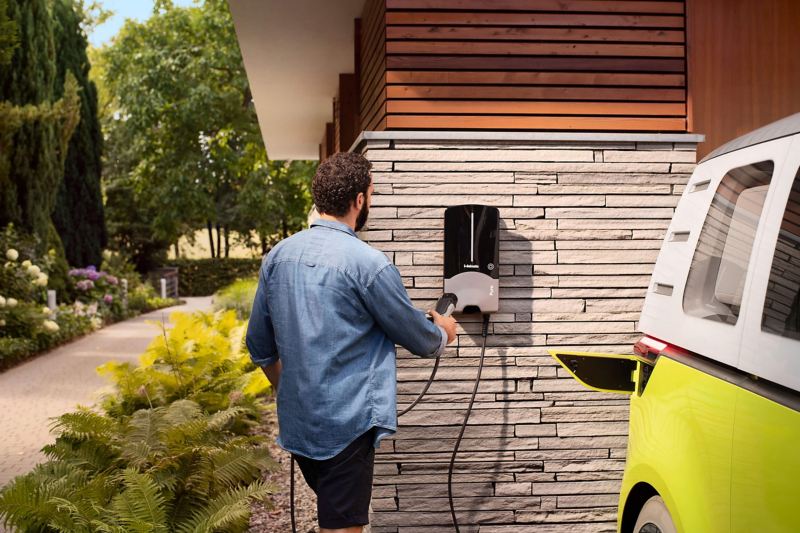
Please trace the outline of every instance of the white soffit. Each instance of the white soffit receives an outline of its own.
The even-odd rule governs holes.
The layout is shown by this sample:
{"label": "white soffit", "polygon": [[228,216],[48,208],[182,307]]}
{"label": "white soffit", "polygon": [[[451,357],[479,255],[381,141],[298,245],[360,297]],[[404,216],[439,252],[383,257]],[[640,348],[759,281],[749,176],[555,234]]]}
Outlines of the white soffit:
{"label": "white soffit", "polygon": [[338,74],[354,72],[354,19],[360,16],[365,0],[228,0],[254,100],[261,130],[269,157],[273,159],[318,159],[318,146],[324,133],[324,124],[332,121],[332,100],[338,89]]}

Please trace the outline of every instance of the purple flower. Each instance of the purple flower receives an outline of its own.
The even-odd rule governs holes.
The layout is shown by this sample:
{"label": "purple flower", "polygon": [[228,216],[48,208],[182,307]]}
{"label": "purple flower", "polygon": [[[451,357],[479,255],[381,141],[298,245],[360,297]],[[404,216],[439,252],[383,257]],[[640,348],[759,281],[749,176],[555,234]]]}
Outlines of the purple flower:
{"label": "purple flower", "polygon": [[79,281],[76,285],[77,289],[85,292],[91,290],[94,286],[94,285],[93,281],[86,279],[88,280],[83,280]]}
{"label": "purple flower", "polygon": [[105,303],[110,305],[113,301],[113,296],[109,294],[105,294],[103,298],[103,300]]}
{"label": "purple flower", "polygon": [[86,269],[87,271],[96,272],[97,270],[95,266],[93,265],[89,265]]}
{"label": "purple flower", "polygon": [[86,275],[87,279],[92,281],[96,281],[97,280],[101,277],[100,274],[95,271],[88,271]]}
{"label": "purple flower", "polygon": [[112,275],[107,275],[106,280],[112,285],[117,285],[119,281],[118,278]]}

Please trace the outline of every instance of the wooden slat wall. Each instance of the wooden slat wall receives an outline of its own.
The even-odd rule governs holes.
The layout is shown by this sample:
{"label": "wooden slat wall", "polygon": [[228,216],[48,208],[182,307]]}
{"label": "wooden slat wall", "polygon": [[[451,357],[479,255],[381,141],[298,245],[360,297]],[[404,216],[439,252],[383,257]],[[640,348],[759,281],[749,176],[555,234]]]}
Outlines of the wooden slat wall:
{"label": "wooden slat wall", "polygon": [[[686,84],[685,9],[684,0],[369,0],[364,11],[366,73],[361,83],[363,129],[502,130],[669,131],[686,131]],[[374,34],[385,26],[385,40]]]}
{"label": "wooden slat wall", "polygon": [[386,7],[385,0],[366,0],[362,18],[361,43],[362,57],[360,64],[361,73],[359,77],[360,93],[360,121],[362,130],[386,130],[385,116],[386,112]]}
{"label": "wooden slat wall", "polygon": [[688,23],[691,121],[690,130],[706,135],[706,141],[698,146],[698,157],[703,157],[720,145],[742,134],[794,113],[800,112],[800,4],[797,0],[689,0],[688,5]]}

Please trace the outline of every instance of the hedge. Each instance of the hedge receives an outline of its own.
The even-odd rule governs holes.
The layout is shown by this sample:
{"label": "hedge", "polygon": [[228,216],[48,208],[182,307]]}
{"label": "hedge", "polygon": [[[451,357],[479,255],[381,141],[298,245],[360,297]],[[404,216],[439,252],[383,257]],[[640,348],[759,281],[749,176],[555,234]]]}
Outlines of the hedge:
{"label": "hedge", "polygon": [[220,259],[184,259],[174,260],[165,266],[178,267],[179,291],[180,296],[209,296],[238,279],[256,277],[260,268],[261,258],[248,259],[238,258],[224,258]]}

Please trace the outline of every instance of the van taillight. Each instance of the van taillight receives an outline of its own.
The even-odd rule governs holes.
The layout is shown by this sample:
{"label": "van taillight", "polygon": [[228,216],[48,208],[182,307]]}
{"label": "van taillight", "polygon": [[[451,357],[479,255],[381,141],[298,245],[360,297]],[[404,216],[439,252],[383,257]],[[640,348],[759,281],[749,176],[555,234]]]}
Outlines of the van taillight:
{"label": "van taillight", "polygon": [[638,341],[634,346],[634,352],[640,356],[652,359],[664,352],[669,346],[668,344],[653,338],[646,336]]}

